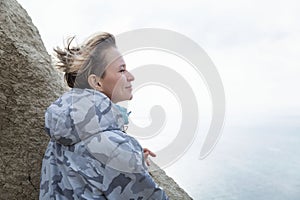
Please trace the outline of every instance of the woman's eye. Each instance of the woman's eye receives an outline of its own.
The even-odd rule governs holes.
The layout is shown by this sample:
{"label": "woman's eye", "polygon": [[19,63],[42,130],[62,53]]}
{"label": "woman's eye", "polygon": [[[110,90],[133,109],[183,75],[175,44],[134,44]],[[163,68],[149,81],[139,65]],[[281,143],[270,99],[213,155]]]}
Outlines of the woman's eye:
{"label": "woman's eye", "polygon": [[125,69],[121,69],[120,72],[122,73],[126,71]]}

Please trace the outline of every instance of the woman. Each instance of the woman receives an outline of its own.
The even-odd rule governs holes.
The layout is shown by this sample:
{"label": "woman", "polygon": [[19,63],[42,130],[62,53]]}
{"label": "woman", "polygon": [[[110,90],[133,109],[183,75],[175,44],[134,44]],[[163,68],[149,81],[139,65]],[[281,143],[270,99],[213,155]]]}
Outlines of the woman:
{"label": "woman", "polygon": [[92,37],[79,47],[70,48],[71,38],[68,42],[68,46],[63,50],[59,48],[55,49],[58,60],[57,66],[64,71],[67,83],[72,89],[64,94],[47,109],[45,116],[45,128],[51,139],[45,153],[41,172],[40,199],[129,199],[167,199],[165,192],[157,186],[148,172],[145,164],[148,155],[155,156],[151,151],[142,148],[138,142],[124,132],[124,127],[128,122],[126,109],[116,105],[115,103],[132,99],[132,87],[131,83],[134,79],[133,75],[126,70],[126,65],[116,46],[114,36],[108,33],[102,33]]}

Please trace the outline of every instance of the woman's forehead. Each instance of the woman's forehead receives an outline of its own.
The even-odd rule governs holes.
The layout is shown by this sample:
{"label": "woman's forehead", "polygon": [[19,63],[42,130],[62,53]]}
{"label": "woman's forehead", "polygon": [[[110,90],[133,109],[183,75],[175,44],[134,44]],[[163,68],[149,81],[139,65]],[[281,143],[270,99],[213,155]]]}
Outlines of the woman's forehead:
{"label": "woman's forehead", "polygon": [[115,48],[111,48],[107,50],[106,54],[106,58],[108,62],[109,66],[110,65],[113,64],[111,65],[125,64],[123,57],[119,51]]}
{"label": "woman's forehead", "polygon": [[109,63],[112,63],[113,62],[122,60],[123,62],[123,58],[121,54],[118,50],[119,49],[113,48],[109,48],[108,50],[107,48],[106,54],[106,58]]}

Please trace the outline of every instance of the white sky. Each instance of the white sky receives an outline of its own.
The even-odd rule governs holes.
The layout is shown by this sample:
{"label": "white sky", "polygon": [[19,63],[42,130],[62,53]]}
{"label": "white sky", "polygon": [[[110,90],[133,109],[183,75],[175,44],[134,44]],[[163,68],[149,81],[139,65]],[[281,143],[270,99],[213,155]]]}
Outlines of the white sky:
{"label": "white sky", "polygon": [[64,38],[75,35],[81,40],[94,33],[104,31],[117,34],[139,28],[158,28],[169,29],[185,35],[199,44],[208,54],[217,68],[224,84],[227,101],[227,113],[225,127],[245,127],[261,125],[268,126],[285,126],[289,128],[299,127],[300,113],[300,96],[299,91],[300,81],[299,77],[300,73],[300,2],[295,0],[198,0],[189,1],[161,0],[142,1],[138,0],[131,1],[68,0],[17,0],[27,11],[39,30],[46,47],[51,55],[53,47],[62,46]]}
{"label": "white sky", "polygon": [[74,35],[78,36],[79,41],[96,32],[105,31],[117,34],[134,29],[148,27],[169,29],[185,35],[198,43],[208,54],[216,65],[224,84],[227,100],[227,123],[234,125],[246,123],[275,123],[287,117],[299,121],[300,97],[298,88],[300,84],[298,77],[300,70],[298,58],[300,53],[300,5],[299,1],[285,0],[274,1],[268,0],[230,0],[218,1],[214,0],[174,1],[160,1],[156,0],[148,1],[109,1],[89,0],[85,1],[73,0],[54,0],[50,1],[18,0],[27,11],[38,28],[46,47],[51,55],[53,47],[62,46],[64,38]]}

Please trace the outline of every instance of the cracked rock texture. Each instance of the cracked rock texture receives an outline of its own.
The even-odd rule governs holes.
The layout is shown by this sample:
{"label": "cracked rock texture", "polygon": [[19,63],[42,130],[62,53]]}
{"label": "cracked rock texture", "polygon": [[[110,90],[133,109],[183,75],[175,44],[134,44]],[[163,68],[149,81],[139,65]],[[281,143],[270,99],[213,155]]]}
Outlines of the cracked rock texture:
{"label": "cracked rock texture", "polygon": [[[1,0],[0,5],[0,108],[0,199],[38,199],[41,161],[49,139],[44,132],[44,113],[46,108],[59,96],[66,90],[61,76],[51,65],[50,57],[45,48],[37,29],[33,24],[26,11],[14,0]],[[162,169],[150,172],[159,185],[165,189],[171,199],[192,199],[176,183],[174,180],[167,176]]]}

